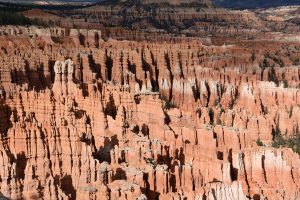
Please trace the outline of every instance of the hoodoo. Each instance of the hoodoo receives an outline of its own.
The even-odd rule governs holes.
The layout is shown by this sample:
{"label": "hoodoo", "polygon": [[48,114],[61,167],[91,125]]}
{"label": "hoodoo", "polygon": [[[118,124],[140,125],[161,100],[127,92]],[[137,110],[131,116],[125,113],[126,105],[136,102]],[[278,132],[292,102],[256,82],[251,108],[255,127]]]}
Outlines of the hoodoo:
{"label": "hoodoo", "polygon": [[[18,23],[3,24],[0,28],[0,199],[91,200],[183,200],[247,200],[272,199],[293,200],[300,199],[300,61],[299,6],[245,10],[233,10],[217,7],[207,0],[171,1],[147,0],[142,1],[107,1],[86,6],[80,4],[32,6],[39,9],[28,10],[31,6],[3,4],[5,8],[14,10],[9,14],[5,12],[2,17],[14,15]],[[39,21],[33,17],[47,12]]]}

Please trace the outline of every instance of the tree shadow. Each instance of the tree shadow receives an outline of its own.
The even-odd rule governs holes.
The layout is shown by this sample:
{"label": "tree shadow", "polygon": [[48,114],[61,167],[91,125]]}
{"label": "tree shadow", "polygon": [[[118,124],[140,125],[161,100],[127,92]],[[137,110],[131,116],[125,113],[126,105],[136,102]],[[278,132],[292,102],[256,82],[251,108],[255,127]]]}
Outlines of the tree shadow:
{"label": "tree shadow", "polygon": [[7,136],[8,129],[12,127],[13,125],[11,120],[11,116],[13,115],[13,119],[17,120],[16,117],[17,119],[16,112],[17,114],[16,110],[12,111],[10,107],[8,105],[4,105],[3,101],[1,99],[0,102],[0,129],[2,138]]}
{"label": "tree shadow", "polygon": [[113,148],[114,146],[119,144],[119,139],[118,141],[117,135],[115,135],[110,138],[106,137],[104,140],[104,145],[100,147],[98,151],[94,153],[93,152],[93,157],[101,162],[108,162],[110,165],[111,161],[111,157],[110,152]]}
{"label": "tree shadow", "polygon": [[106,70],[105,75],[106,73],[106,79],[109,81],[113,80],[112,79],[112,71],[113,63],[113,59],[109,57],[106,57],[106,63],[105,61],[106,66]]}
{"label": "tree shadow", "polygon": [[25,176],[25,170],[28,158],[26,158],[25,152],[22,151],[21,153],[17,154],[16,161],[16,163],[17,177],[24,180]]}
{"label": "tree shadow", "polygon": [[141,133],[145,136],[149,136],[149,127],[145,124],[143,124],[141,129]]}
{"label": "tree shadow", "polygon": [[229,152],[228,159],[230,163],[230,172],[231,180],[233,181],[237,180],[238,176],[238,169],[234,168],[232,164],[232,149],[230,149]]}
{"label": "tree shadow", "polygon": [[25,71],[13,70],[11,71],[12,83],[19,85],[28,84],[29,90],[33,90],[38,91],[47,89],[46,88],[46,87],[50,87],[49,82],[48,84],[46,80],[49,79],[49,77],[46,78],[43,68],[40,68],[35,70],[31,69],[28,68],[30,67],[25,67]]}
{"label": "tree shadow", "polygon": [[148,173],[145,173],[143,177],[145,183],[145,187],[141,187],[141,189],[142,193],[146,194],[147,198],[150,200],[159,200],[160,193],[156,191],[152,190],[150,190],[150,185],[148,180],[149,176]]}
{"label": "tree shadow", "polygon": [[183,152],[184,152],[182,146],[179,151],[178,149],[175,150],[176,160],[177,158],[180,162],[182,166],[183,165],[185,164],[185,156]]}
{"label": "tree shadow", "polygon": [[170,157],[169,152],[169,148],[168,146],[164,146],[165,152],[166,150],[166,155],[163,155],[159,154],[157,160],[157,164],[163,165],[164,164],[168,166],[169,167],[171,166],[171,162],[173,159],[173,157]]}
{"label": "tree shadow", "polygon": [[112,181],[119,180],[127,180],[126,172],[121,168],[117,168],[115,174],[114,172],[112,179],[114,180]]}
{"label": "tree shadow", "polygon": [[0,200],[11,200],[9,198],[5,196],[0,192]]}
{"label": "tree shadow", "polygon": [[115,104],[114,99],[112,94],[111,93],[109,97],[109,101],[106,105],[105,111],[105,115],[109,115],[115,119],[117,114],[117,109]]}
{"label": "tree shadow", "polygon": [[[72,177],[70,175],[66,175],[61,178],[57,175],[56,175],[54,179],[55,179],[55,183],[59,185],[60,185],[60,186],[62,190],[66,195],[70,196],[70,199],[75,200],[76,198],[76,191],[73,185]],[[60,183],[60,184],[57,183],[61,182]]]}

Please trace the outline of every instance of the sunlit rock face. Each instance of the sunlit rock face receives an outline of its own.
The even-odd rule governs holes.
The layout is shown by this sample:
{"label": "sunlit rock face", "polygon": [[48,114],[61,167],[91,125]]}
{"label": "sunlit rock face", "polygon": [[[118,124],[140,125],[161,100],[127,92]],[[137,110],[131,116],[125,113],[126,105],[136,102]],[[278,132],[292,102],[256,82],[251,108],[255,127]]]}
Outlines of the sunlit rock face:
{"label": "sunlit rock face", "polygon": [[137,199],[141,200],[152,199],[298,199],[300,186],[300,161],[296,143],[292,145],[273,145],[279,136],[283,138],[293,138],[299,135],[300,115],[300,69],[298,64],[300,44],[293,40],[289,41],[281,37],[280,41],[270,40],[263,45],[256,41],[237,41],[234,45],[207,46],[197,39],[181,40],[166,42],[101,40],[101,31],[82,29],[48,28],[6,26],[0,29],[0,133],[0,193],[8,199],[89,199],[98,200]]}

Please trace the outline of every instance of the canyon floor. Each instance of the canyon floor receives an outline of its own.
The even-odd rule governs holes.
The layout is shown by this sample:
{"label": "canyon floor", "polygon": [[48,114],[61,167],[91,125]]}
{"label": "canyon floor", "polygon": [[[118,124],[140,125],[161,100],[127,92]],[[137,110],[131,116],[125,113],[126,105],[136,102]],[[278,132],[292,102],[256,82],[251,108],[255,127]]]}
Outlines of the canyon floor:
{"label": "canyon floor", "polygon": [[210,0],[175,0],[171,1],[155,0],[138,1],[110,1],[82,8],[70,9],[25,9],[18,12],[39,25],[0,25],[0,198],[16,200],[24,199],[67,200],[228,200],[300,200],[300,6],[293,6],[248,10],[233,10],[216,7]]}

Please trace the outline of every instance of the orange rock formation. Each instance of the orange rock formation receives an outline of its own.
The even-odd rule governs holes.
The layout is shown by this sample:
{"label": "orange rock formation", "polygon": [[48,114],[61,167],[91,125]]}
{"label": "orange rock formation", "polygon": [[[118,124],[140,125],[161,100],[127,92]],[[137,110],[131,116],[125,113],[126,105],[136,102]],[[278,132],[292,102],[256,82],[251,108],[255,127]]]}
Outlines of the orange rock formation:
{"label": "orange rock formation", "polygon": [[[142,41],[101,40],[101,32],[81,29],[19,27],[8,26],[1,28],[0,35],[0,86],[0,129],[1,133],[0,146],[0,192],[9,199],[105,199],[109,200],[156,199],[298,199],[300,195],[300,156],[290,148],[272,148],[275,131],[279,131],[288,138],[299,134],[300,116],[300,94],[299,87],[300,69],[296,62],[299,55],[300,43],[285,41],[266,41],[263,46],[251,41],[238,42],[234,45],[206,46],[198,40],[157,43]],[[257,146],[259,139],[265,146]]]}

